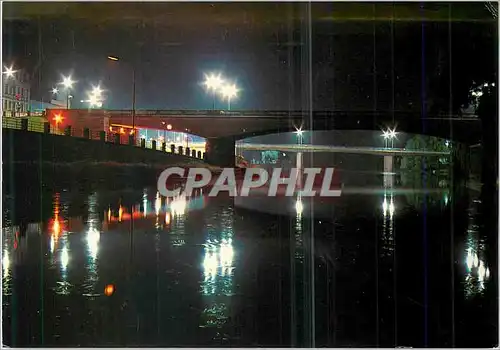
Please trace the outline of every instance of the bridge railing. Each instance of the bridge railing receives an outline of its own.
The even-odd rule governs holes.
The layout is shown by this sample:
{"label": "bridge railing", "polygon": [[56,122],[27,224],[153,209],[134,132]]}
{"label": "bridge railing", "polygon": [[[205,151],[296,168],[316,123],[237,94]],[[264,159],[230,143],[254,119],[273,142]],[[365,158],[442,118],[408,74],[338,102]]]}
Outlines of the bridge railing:
{"label": "bridge railing", "polygon": [[64,136],[81,138],[120,145],[129,145],[133,147],[138,147],[163,152],[181,155],[193,158],[201,159],[205,159],[206,155],[199,148],[195,149],[183,145],[163,143],[154,141],[136,138],[131,138],[126,134],[115,133],[108,131],[98,131],[87,128],[80,130],[75,130],[69,125],[62,127],[51,125],[45,118],[37,117],[21,118],[17,117],[3,116],[2,121],[2,128],[22,130],[32,132],[44,133]]}
{"label": "bridge railing", "polygon": [[[251,116],[284,118],[282,117],[293,117],[298,118],[309,117],[312,113],[315,118],[330,117],[350,117],[355,116],[372,118],[375,116],[384,116],[396,114],[402,117],[415,118],[421,119],[421,114],[415,112],[400,110],[374,111],[333,110],[317,110],[313,111],[289,110],[234,110],[230,111],[224,110],[139,110],[134,111],[137,117],[146,116],[170,117],[181,116],[204,116],[208,117],[223,116],[247,117]],[[473,114],[463,113],[452,115],[429,115],[425,118],[430,120],[437,119],[447,120],[451,119],[456,120],[478,120],[477,116]],[[93,109],[92,114],[112,116],[117,115],[124,116],[132,116],[132,110],[103,110]],[[73,109],[73,111],[79,111],[83,113],[89,113],[89,110],[79,110]]]}

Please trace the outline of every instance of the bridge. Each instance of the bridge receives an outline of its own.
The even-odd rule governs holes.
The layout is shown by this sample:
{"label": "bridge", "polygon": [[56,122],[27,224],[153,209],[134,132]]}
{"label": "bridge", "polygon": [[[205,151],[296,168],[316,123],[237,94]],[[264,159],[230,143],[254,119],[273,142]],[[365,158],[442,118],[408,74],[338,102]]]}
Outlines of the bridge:
{"label": "bridge", "polygon": [[411,150],[396,148],[383,148],[361,147],[351,147],[337,146],[321,145],[299,144],[294,145],[286,144],[254,144],[238,143],[236,147],[240,150],[273,150],[285,152],[327,152],[336,153],[359,154],[377,155],[386,156],[406,155],[409,156],[436,156],[440,157],[447,156],[451,156],[451,152],[443,152],[420,150]]}
{"label": "bridge", "polygon": [[298,128],[305,130],[378,130],[395,127],[401,132],[434,136],[469,144],[476,143],[481,139],[481,123],[477,117],[440,116],[423,115],[417,112],[383,111],[234,111],[230,112],[199,110],[136,110],[134,118],[131,110],[110,110],[48,109],[46,115],[48,120],[56,129],[64,129],[70,126],[72,135],[82,136],[85,129],[110,132],[110,128],[115,124],[123,135],[138,135],[133,129],[150,129],[189,133],[206,138],[206,146],[207,160],[212,164],[226,166],[234,165],[234,156],[235,142],[241,139],[261,135],[294,131]]}

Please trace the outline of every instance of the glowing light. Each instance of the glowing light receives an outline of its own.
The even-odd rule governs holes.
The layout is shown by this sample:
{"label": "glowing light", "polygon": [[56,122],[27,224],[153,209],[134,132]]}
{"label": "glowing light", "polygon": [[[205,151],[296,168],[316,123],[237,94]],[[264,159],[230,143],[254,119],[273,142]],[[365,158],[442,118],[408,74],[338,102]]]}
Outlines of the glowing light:
{"label": "glowing light", "polygon": [[237,96],[238,92],[238,90],[235,84],[227,84],[223,86],[222,87],[220,91],[223,97],[229,100],[230,100]]}
{"label": "glowing light", "polygon": [[295,134],[296,132],[297,136],[302,136],[303,132],[303,130],[299,128],[300,129],[296,129]]}
{"label": "glowing light", "polygon": [[146,217],[147,215],[147,205],[148,203],[147,198],[147,194],[145,191],[143,194],[143,216]]}
{"label": "glowing light", "polygon": [[205,278],[205,280],[214,280],[215,278],[216,273],[218,265],[218,261],[217,256],[214,252],[209,251],[205,253],[205,257],[203,263],[203,267]]}
{"label": "glowing light", "polygon": [[70,76],[64,77],[63,75],[63,80],[61,84],[67,89],[71,89],[74,83],[75,83]]}
{"label": "glowing light", "polygon": [[483,262],[481,261],[480,261],[478,269],[478,275],[479,279],[484,279],[486,273],[486,269]]}
{"label": "glowing light", "polygon": [[183,215],[185,212],[187,204],[186,200],[184,197],[180,197],[172,200],[170,206],[172,213],[174,216],[179,215]]}
{"label": "glowing light", "polygon": [[56,240],[56,236],[52,234],[50,240],[50,252],[53,253],[55,249]]}
{"label": "glowing light", "polygon": [[61,115],[62,114],[57,114],[54,116],[54,120],[56,124],[56,125],[62,122],[63,118]]}
{"label": "glowing light", "polygon": [[119,211],[119,215],[118,219],[120,223],[122,220],[123,212],[123,208],[120,204]]}
{"label": "glowing light", "polygon": [[470,247],[466,258],[466,264],[468,268],[469,272],[472,269],[474,261],[474,259]]}
{"label": "glowing light", "polygon": [[108,59],[113,61],[117,61],[120,59],[116,56],[110,56],[112,55],[106,57],[108,58]]}
{"label": "glowing light", "polygon": [[99,96],[91,95],[90,95],[88,100],[84,102],[88,102],[90,107],[91,108],[95,107],[97,108],[101,108],[102,106],[102,101]]}
{"label": "glowing light", "polygon": [[99,247],[100,233],[97,229],[93,228],[89,228],[88,232],[87,233],[87,242],[91,257],[94,259],[96,259]]}
{"label": "glowing light", "polygon": [[303,204],[301,199],[299,197],[296,201],[295,205],[296,213],[299,215],[301,215],[303,211]]}
{"label": "glowing light", "polygon": [[207,88],[207,89],[215,91],[221,88],[221,87],[224,82],[220,74],[216,75],[214,74],[208,75],[210,76],[205,75],[205,80],[204,84]]}
{"label": "glowing light", "polygon": [[160,212],[161,206],[161,198],[159,194],[159,192],[157,192],[155,203],[155,207],[156,215],[158,216]]}
{"label": "glowing light", "polygon": [[220,258],[222,267],[231,267],[233,262],[234,250],[230,242],[226,243],[223,243],[220,248]]}
{"label": "glowing light", "polygon": [[66,270],[69,263],[69,253],[67,247],[63,247],[62,251],[61,252],[61,256],[60,261],[62,270],[64,271]]}
{"label": "glowing light", "polygon": [[91,94],[97,97],[100,97],[103,90],[101,89],[99,85],[94,87],[93,88]]}
{"label": "glowing light", "polygon": [[107,217],[109,222],[110,220],[111,222],[111,210],[112,209],[108,208]]}
{"label": "glowing light", "polygon": [[120,133],[123,134],[125,133],[124,129],[122,126],[120,129]]}
{"label": "glowing light", "polygon": [[391,203],[389,205],[389,211],[391,218],[394,214],[395,210],[394,204],[391,198]]}
{"label": "glowing light", "polygon": [[[8,271],[10,266],[10,262],[9,255],[8,251],[5,250],[3,253],[2,262],[2,266],[4,270],[5,271]],[[8,273],[4,272],[4,274],[6,274]]]}
{"label": "glowing light", "polygon": [[172,129],[172,125],[170,124],[167,125],[167,130],[171,130]]}
{"label": "glowing light", "polygon": [[389,203],[388,204],[387,199],[384,195],[384,199],[382,204],[383,214],[385,216],[386,216],[388,212],[391,218],[394,214],[395,210],[395,208],[392,196]]}
{"label": "glowing light", "polygon": [[393,129],[388,128],[387,130],[383,130],[383,134],[380,136],[383,136],[384,140],[391,139],[397,138],[396,137],[397,133],[395,128]]}
{"label": "glowing light", "polygon": [[171,216],[170,212],[166,212],[165,217],[165,224],[168,225],[171,223]]}
{"label": "glowing light", "polygon": [[107,296],[111,296],[114,292],[115,289],[114,286],[115,285],[109,284],[105,286],[104,293]]}
{"label": "glowing light", "polygon": [[58,218],[56,218],[54,219],[53,228],[53,234],[58,237],[61,232],[61,226]]}
{"label": "glowing light", "polygon": [[474,254],[473,267],[478,267],[479,263],[478,255],[476,254]]}
{"label": "glowing light", "polygon": [[58,90],[55,86],[53,89],[52,87],[52,94],[56,95],[59,91]]}
{"label": "glowing light", "polygon": [[4,66],[5,70],[3,73],[5,74],[7,78],[11,78],[13,77],[15,72],[16,72],[13,68],[13,66],[9,67]]}

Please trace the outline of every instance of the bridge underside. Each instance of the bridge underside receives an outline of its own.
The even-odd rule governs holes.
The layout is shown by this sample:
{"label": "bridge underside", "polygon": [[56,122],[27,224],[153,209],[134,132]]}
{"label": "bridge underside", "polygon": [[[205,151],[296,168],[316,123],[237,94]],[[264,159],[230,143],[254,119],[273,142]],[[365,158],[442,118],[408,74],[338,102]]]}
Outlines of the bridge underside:
{"label": "bridge underside", "polygon": [[[474,144],[480,142],[482,133],[480,121],[476,118],[437,118],[431,117],[421,118],[420,114],[401,113],[347,112],[314,112],[310,115],[304,112],[275,112],[261,113],[235,112],[230,115],[204,111],[177,113],[147,113],[143,111],[137,111],[135,119],[135,128],[163,129],[167,126],[170,131],[179,132],[184,132],[202,137],[207,139],[207,160],[213,164],[227,166],[234,165],[234,157],[235,141],[246,138],[262,135],[294,131],[298,128],[309,131],[336,130],[384,130],[388,128],[396,128],[398,132],[434,136],[468,144]],[[48,117],[52,124],[59,115],[60,126],[71,125],[76,134],[86,128],[90,128],[97,131],[105,129],[106,119],[108,125],[115,124],[132,126],[132,116],[130,112],[116,111],[82,110],[48,110]]]}
{"label": "bridge underside", "polygon": [[[166,125],[171,125],[171,131],[180,132],[185,132],[205,138],[231,137],[237,140],[255,136],[294,131],[298,128],[305,130],[379,130],[396,127],[399,132],[428,135],[470,144],[477,143],[481,138],[481,124],[477,118],[436,118],[432,117],[422,118],[419,114],[399,113],[394,114],[389,113],[359,112],[314,112],[311,116],[306,113],[290,112],[273,112],[251,115],[245,112],[242,116],[239,112],[229,115],[222,115],[211,112],[185,113],[185,115],[175,114],[152,114],[146,115],[144,111],[137,111],[135,119],[136,128],[164,129]],[[113,111],[87,110],[49,110],[49,119],[53,124],[55,115],[63,116],[61,125],[72,125],[75,131],[86,127],[96,130],[103,130],[105,116],[109,118],[109,124],[116,124],[132,126],[132,118],[131,113]]]}

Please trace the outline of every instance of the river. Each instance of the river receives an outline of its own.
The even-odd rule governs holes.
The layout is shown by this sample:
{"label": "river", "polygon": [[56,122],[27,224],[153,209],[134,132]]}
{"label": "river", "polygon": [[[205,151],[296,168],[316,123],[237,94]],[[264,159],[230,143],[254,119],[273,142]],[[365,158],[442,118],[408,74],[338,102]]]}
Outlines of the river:
{"label": "river", "polygon": [[[458,194],[446,188],[421,186],[393,192],[384,187],[383,176],[373,176],[356,186],[351,182],[341,197],[326,203],[297,203],[295,198],[281,198],[279,203],[260,198],[253,202],[223,198],[208,198],[203,192],[189,200],[168,201],[158,195],[153,182],[146,186],[122,174],[118,182],[91,178],[86,185],[77,185],[63,171],[50,175],[51,185],[41,186],[37,175],[25,175],[26,187],[17,182],[4,198],[3,250],[3,340],[7,346],[313,346],[321,347],[408,346],[418,347],[479,346],[491,347],[498,344],[496,238],[480,192],[463,191]],[[405,187],[395,180],[395,189]]]}

